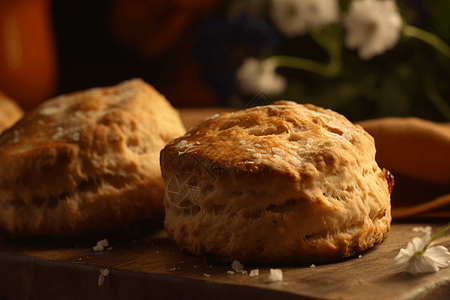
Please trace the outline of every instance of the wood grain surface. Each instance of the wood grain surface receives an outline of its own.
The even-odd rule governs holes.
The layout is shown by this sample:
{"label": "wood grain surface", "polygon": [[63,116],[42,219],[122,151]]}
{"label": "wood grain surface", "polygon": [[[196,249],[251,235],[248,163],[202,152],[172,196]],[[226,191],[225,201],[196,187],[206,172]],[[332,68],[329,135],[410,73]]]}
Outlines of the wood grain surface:
{"label": "wood grain surface", "polygon": [[[166,235],[163,230],[149,236],[112,245],[112,249],[106,249],[100,252],[93,251],[92,245],[81,246],[66,244],[62,246],[51,244],[22,245],[11,241],[0,241],[0,299],[211,299],[230,299],[230,297],[257,299],[437,299],[450,299],[450,268],[445,268],[438,272],[414,276],[393,265],[393,259],[401,248],[405,246],[412,238],[424,234],[412,232],[414,226],[425,226],[429,224],[393,224],[388,238],[381,244],[356,256],[339,262],[327,264],[318,264],[314,267],[306,265],[244,265],[245,273],[228,274],[232,270],[231,265],[209,261],[183,253]],[[280,268],[283,273],[283,281],[272,282],[268,279],[270,268]],[[109,269],[103,285],[97,285],[101,269]],[[445,235],[438,243],[450,248],[450,235]],[[258,267],[260,275],[250,278],[249,273]],[[439,230],[443,225],[432,224],[433,232]]]}

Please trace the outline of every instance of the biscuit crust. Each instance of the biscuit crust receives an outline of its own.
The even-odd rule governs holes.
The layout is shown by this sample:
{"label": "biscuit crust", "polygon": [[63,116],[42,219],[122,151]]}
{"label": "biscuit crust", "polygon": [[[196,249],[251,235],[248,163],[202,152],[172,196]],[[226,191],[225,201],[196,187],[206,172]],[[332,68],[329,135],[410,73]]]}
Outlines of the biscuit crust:
{"label": "biscuit crust", "polygon": [[269,105],[212,116],[191,129],[184,135],[170,142],[161,152],[161,168],[166,187],[164,202],[166,214],[165,227],[168,234],[183,250],[198,256],[210,256],[221,261],[274,262],[297,262],[301,263],[327,261],[350,256],[382,242],[388,235],[391,219],[390,195],[393,182],[388,171],[380,169],[375,160],[375,147],[373,138],[360,126],[353,124],[338,113],[311,105],[302,105],[287,101],[279,101]]}
{"label": "biscuit crust", "polygon": [[21,118],[22,118],[24,113],[18,103],[1,92],[0,93],[0,135],[4,131],[10,127],[15,123]]}
{"label": "biscuit crust", "polygon": [[60,96],[46,101],[31,111],[19,122],[0,136],[0,229],[18,235],[68,236],[103,232],[163,214],[164,185],[159,166],[159,152],[167,142],[185,132],[178,113],[162,95],[141,79],[134,79],[109,87],[96,88]]}

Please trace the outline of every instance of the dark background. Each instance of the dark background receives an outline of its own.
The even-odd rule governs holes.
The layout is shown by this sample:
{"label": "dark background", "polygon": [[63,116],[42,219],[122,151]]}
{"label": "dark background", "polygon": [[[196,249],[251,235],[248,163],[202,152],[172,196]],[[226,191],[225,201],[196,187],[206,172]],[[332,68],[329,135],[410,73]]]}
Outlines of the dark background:
{"label": "dark background", "polygon": [[91,1],[82,0],[78,1],[53,1],[52,5],[55,31],[58,46],[60,70],[60,78],[58,94],[72,92],[96,86],[102,86],[115,85],[121,81],[135,77],[140,77],[157,88],[162,88],[164,81],[168,77],[167,62],[171,55],[171,51],[158,57],[144,59],[133,49],[122,45],[113,35],[109,27],[109,17],[112,1],[106,0],[99,0]]}

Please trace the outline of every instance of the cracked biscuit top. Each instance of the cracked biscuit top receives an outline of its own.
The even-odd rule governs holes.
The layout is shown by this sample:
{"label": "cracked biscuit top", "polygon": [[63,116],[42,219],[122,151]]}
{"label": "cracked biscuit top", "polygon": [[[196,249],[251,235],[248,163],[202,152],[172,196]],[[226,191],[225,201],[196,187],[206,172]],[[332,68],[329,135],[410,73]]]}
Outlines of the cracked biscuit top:
{"label": "cracked biscuit top", "polygon": [[100,232],[127,225],[135,221],[148,218],[163,213],[162,201],[164,193],[164,185],[159,166],[159,152],[167,142],[185,132],[178,113],[163,96],[152,87],[140,79],[133,79],[111,87],[96,88],[57,97],[46,101],[31,111],[19,122],[0,136],[0,229],[18,235],[40,235],[61,236]]}
{"label": "cracked biscuit top", "polygon": [[279,101],[270,105],[250,108],[236,112],[211,116],[192,128],[184,135],[170,142],[161,152],[161,167],[166,186],[164,202],[166,210],[165,228],[168,233],[182,249],[200,256],[209,256],[226,261],[288,261],[303,262],[328,260],[348,256],[371,247],[383,240],[389,232],[391,218],[390,209],[390,194],[393,183],[388,171],[380,169],[375,160],[375,147],[373,138],[361,127],[352,123],[336,112],[311,105],[302,105],[287,101]]}

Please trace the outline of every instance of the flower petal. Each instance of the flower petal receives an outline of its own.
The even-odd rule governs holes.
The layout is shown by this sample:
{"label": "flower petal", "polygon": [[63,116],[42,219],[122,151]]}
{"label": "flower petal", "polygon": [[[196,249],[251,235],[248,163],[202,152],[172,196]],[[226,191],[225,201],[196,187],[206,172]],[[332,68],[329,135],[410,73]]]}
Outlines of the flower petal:
{"label": "flower petal", "polygon": [[441,267],[445,267],[449,265],[450,253],[446,247],[442,246],[434,246],[436,247],[431,247],[427,249],[423,255],[429,260],[433,261],[437,266]]}
{"label": "flower petal", "polygon": [[277,95],[285,91],[287,84],[287,80],[281,75],[275,72],[277,65],[274,61],[269,60],[264,62],[252,57],[248,57],[243,60],[242,66],[236,71],[236,81],[241,91],[245,94],[257,94],[263,91],[270,95]]}
{"label": "flower petal", "polygon": [[339,5],[338,0],[272,0],[270,11],[271,17],[275,25],[281,33],[288,37],[294,37],[298,35],[302,35],[306,33],[309,28],[319,28],[325,25],[338,22],[339,20]]}
{"label": "flower petal", "polygon": [[368,0],[352,0],[350,4],[349,8],[343,18],[343,24],[346,29],[345,43],[348,48],[353,49],[357,49],[360,58],[366,60],[371,58],[376,55],[381,54],[385,51],[394,47],[400,38],[400,33],[402,25],[402,20],[395,0],[376,1]]}
{"label": "flower petal", "polygon": [[427,259],[421,258],[420,259],[414,258],[411,262],[406,268],[406,271],[414,275],[420,273],[436,272],[439,271],[439,267],[431,261]]}
{"label": "flower petal", "polygon": [[431,226],[422,227],[418,226],[417,226],[411,229],[413,230],[411,231],[416,232],[424,232],[424,233],[428,231],[432,232],[430,231],[432,230]]}
{"label": "flower petal", "polygon": [[394,259],[394,263],[397,267],[398,266],[406,268],[408,266],[409,262],[415,253],[411,249],[401,249],[397,255]]}
{"label": "flower petal", "polygon": [[423,250],[423,249],[425,246],[429,241],[431,237],[431,233],[432,232],[428,231],[421,237],[417,237],[413,238],[412,242],[414,246],[414,252]]}

